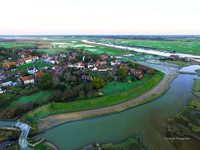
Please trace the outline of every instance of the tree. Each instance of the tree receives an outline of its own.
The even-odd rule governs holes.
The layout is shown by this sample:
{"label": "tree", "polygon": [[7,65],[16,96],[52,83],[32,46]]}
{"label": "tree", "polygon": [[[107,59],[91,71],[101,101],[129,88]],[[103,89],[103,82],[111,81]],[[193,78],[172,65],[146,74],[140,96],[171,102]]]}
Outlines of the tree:
{"label": "tree", "polygon": [[79,93],[79,99],[81,99],[85,98],[85,94],[84,90],[80,90]]}
{"label": "tree", "polygon": [[60,81],[58,77],[53,77],[52,80],[53,88],[56,88],[60,83]]}
{"label": "tree", "polygon": [[124,68],[120,68],[118,74],[118,79],[119,81],[123,81],[126,77],[127,74],[125,69]]}
{"label": "tree", "polygon": [[114,76],[114,74],[110,71],[108,71],[107,78],[108,80],[112,80]]}
{"label": "tree", "polygon": [[149,75],[155,74],[155,70],[151,69],[150,68],[147,72],[147,74],[151,74]]}
{"label": "tree", "polygon": [[53,84],[52,83],[52,76],[50,74],[46,73],[44,73],[41,77],[39,81],[40,86],[42,87],[40,88],[46,89],[47,88],[51,88]]}
{"label": "tree", "polygon": [[93,79],[92,80],[92,84],[95,89],[98,89],[104,86],[104,79],[100,78],[93,77],[95,78]]}
{"label": "tree", "polygon": [[11,64],[10,69],[16,69],[17,68],[16,65],[12,65]]}

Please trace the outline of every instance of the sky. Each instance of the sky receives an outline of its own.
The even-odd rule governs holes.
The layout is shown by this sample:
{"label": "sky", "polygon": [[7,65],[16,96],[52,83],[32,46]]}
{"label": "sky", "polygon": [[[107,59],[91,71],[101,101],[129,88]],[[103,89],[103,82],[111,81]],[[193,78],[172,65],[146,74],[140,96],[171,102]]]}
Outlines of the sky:
{"label": "sky", "polygon": [[0,35],[85,35],[139,35],[200,35],[200,8],[199,10],[200,0],[0,0]]}

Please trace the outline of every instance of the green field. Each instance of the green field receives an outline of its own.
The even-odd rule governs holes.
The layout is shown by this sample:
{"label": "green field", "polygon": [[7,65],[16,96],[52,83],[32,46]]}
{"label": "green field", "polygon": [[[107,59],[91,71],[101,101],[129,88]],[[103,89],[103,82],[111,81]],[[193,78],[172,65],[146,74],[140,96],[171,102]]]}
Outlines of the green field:
{"label": "green field", "polygon": [[200,79],[194,79],[194,83],[192,88],[193,90],[193,94],[199,97],[200,97]]}
{"label": "green field", "polygon": [[38,69],[39,69],[46,66],[51,67],[51,65],[40,62],[35,62],[37,63],[31,63],[22,65],[18,67],[19,71],[27,71],[27,67],[28,68],[32,66],[35,66],[37,70]]}
{"label": "green field", "polygon": [[[116,50],[109,48],[106,47],[92,46],[85,43],[82,43],[76,40],[68,40],[64,41],[57,42],[57,44],[54,44],[52,41],[51,46],[52,44],[55,49],[66,48],[73,48],[82,49],[87,52],[91,53],[100,54],[105,53],[109,55],[118,55],[125,54],[125,51],[124,50],[120,51],[122,50]],[[59,42],[61,44],[58,44]]]}
{"label": "green field", "polygon": [[126,91],[136,87],[144,83],[145,83],[153,77],[149,75],[143,75],[145,76],[141,79],[143,80],[139,80],[132,82],[128,83],[130,82],[120,82],[116,81],[110,82],[102,89],[99,91],[102,92],[105,96],[118,93]]}
{"label": "green field", "polygon": [[40,103],[38,104],[43,103],[48,101],[48,96],[56,90],[49,90],[47,91],[41,91],[37,93],[26,96],[23,96],[16,100],[11,102],[10,106],[12,106],[10,107],[17,105],[15,104],[24,103],[33,102],[33,101],[38,103]]}
{"label": "green field", "polygon": [[27,116],[31,117],[42,118],[46,117],[50,115],[62,113],[66,113],[71,112],[98,108],[113,105],[121,103],[135,98],[146,92],[156,85],[157,83],[163,79],[165,73],[159,72],[156,73],[158,74],[152,75],[152,77],[147,80],[143,80],[141,83],[134,86],[132,85],[133,88],[130,89],[126,91],[121,92],[117,92],[118,91],[120,91],[118,89],[114,91],[115,93],[116,91],[117,93],[102,97],[95,98],[87,100],[78,101],[65,103],[58,103],[48,104],[41,107],[27,114]]}
{"label": "green field", "polygon": [[200,41],[189,42],[183,41],[165,41],[147,40],[125,40],[117,39],[113,40],[109,39],[100,39],[102,40],[97,39],[98,41],[105,42],[117,43],[127,45],[135,46],[139,46],[153,48],[170,51],[184,52],[187,53],[195,53],[199,54],[200,52]]}
{"label": "green field", "polygon": [[70,52],[70,51],[62,49],[37,49],[38,52],[42,52],[50,54],[59,54],[63,52],[67,53]]}
{"label": "green field", "polygon": [[0,42],[0,47],[8,48],[21,47],[34,47],[38,45],[30,44],[18,44],[10,42]]}

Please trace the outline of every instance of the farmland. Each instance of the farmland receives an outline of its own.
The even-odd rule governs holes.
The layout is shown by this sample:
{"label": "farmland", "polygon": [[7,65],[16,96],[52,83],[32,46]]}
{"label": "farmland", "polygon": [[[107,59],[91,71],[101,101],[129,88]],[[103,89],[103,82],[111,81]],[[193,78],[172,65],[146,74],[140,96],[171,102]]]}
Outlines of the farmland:
{"label": "farmland", "polygon": [[22,47],[34,47],[37,45],[33,44],[18,44],[10,42],[0,42],[0,47],[9,48]]}
{"label": "farmland", "polygon": [[144,47],[154,48],[160,50],[174,51],[188,53],[194,53],[199,54],[200,52],[200,41],[189,41],[191,42],[183,41],[167,41],[149,40],[125,40],[119,39],[115,40],[109,39],[101,39],[97,41],[104,42],[108,42],[121,44],[133,46]]}

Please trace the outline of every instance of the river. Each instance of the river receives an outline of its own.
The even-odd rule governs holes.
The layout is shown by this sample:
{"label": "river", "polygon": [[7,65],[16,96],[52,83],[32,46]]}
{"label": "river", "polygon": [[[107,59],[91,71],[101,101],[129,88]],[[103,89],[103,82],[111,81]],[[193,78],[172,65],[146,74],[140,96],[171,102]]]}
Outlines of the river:
{"label": "river", "polygon": [[173,55],[177,55],[182,58],[188,57],[191,58],[195,58],[198,60],[196,61],[200,61],[197,59],[200,59],[200,56],[198,55],[189,54],[181,53],[172,53],[165,51],[160,51],[148,48],[148,49],[141,48],[131,47],[132,46],[117,45],[110,43],[109,44],[107,43],[97,42],[85,40],[82,40],[82,42],[90,44],[94,44],[106,46],[111,47],[122,49],[138,52],[151,54],[156,55],[158,55],[168,57],[173,54]]}
{"label": "river", "polygon": [[[173,80],[168,91],[165,94],[154,101],[122,112],[116,114],[99,117],[72,122],[63,124],[59,126],[53,128],[40,135],[36,136],[53,142],[59,149],[64,150],[75,150],[80,148],[88,144],[94,143],[117,142],[123,140],[128,137],[134,134],[139,135],[143,145],[150,150],[170,150],[174,148],[168,140],[164,140],[165,136],[165,132],[167,127],[167,120],[171,117],[180,112],[182,108],[186,105],[186,101],[190,98],[198,98],[192,94],[193,78],[200,78],[195,75],[179,74],[177,78]],[[192,65],[189,69],[193,68]]]}
{"label": "river", "polygon": [[[4,121],[0,121],[0,126],[7,127],[14,127],[12,126],[19,128],[20,128],[21,132],[22,130],[19,140],[19,142],[18,142],[22,150],[30,150],[32,149],[28,147],[27,144],[27,137],[29,133],[30,127],[30,126],[25,123],[19,122],[14,122]],[[0,149],[13,143],[13,141],[6,141],[1,143],[0,144]]]}

